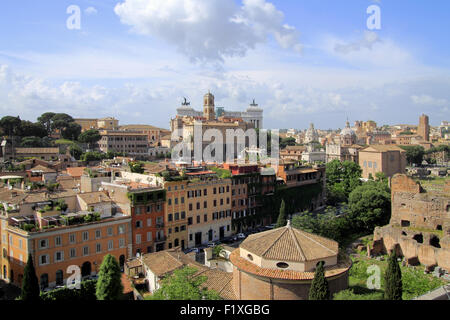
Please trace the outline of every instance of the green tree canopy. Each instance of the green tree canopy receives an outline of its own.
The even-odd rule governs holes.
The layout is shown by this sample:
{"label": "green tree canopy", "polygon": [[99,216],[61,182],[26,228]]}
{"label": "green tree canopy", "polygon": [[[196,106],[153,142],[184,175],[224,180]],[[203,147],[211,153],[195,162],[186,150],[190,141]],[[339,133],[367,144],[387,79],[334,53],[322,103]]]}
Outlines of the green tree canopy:
{"label": "green tree canopy", "polygon": [[44,126],[40,123],[34,123],[29,121],[23,120],[22,120],[20,125],[19,134],[20,136],[24,137],[33,136],[41,138],[43,138],[47,136],[47,132]]}
{"label": "green tree canopy", "polygon": [[362,170],[359,165],[353,162],[349,161],[340,162],[339,160],[333,160],[326,165],[326,172],[327,186],[328,196],[330,203],[335,204],[347,201],[349,195],[356,187],[361,185],[361,179]]}
{"label": "green tree canopy", "polygon": [[43,114],[37,119],[39,123],[43,125],[46,130],[48,135],[50,135],[52,131],[52,128],[53,118],[56,114],[52,112],[48,112]]}
{"label": "green tree canopy", "polygon": [[20,146],[23,147],[27,147],[31,148],[38,147],[46,147],[49,145],[47,141],[39,137],[32,136],[28,137],[23,137]]}
{"label": "green tree canopy", "polygon": [[21,300],[30,301],[40,301],[40,291],[38,279],[36,273],[33,262],[32,256],[33,255],[29,254],[27,263],[24,269],[24,272],[22,282],[21,296]]}
{"label": "green tree canopy", "polygon": [[71,122],[61,129],[61,134],[63,138],[71,140],[77,140],[79,136],[81,133],[81,129],[82,129],[80,125],[74,122]]}
{"label": "green tree canopy", "polygon": [[204,276],[196,276],[197,269],[192,267],[186,266],[186,267],[176,270],[169,276],[161,280],[161,287],[153,293],[155,294],[149,299],[156,300],[219,300],[220,298],[219,294],[212,290],[208,290],[201,285],[208,279]]}
{"label": "green tree canopy", "polygon": [[388,224],[389,222],[391,210],[391,197],[390,190],[384,180],[378,181],[369,181],[354,189],[349,196],[349,217],[354,223],[358,230],[372,232],[376,226],[380,226]]}
{"label": "green tree canopy", "polygon": [[129,165],[131,172],[134,173],[143,174],[144,172],[143,164],[140,162],[130,162]]}
{"label": "green tree canopy", "polygon": [[388,266],[385,272],[385,281],[384,300],[402,300],[403,287],[402,284],[402,275],[401,271],[396,255],[395,250],[393,250],[389,257],[388,262]]}
{"label": "green tree canopy", "polygon": [[424,158],[425,150],[422,146],[401,146],[402,149],[406,150],[406,158],[409,165],[413,165],[413,164],[417,165],[421,165]]}
{"label": "green tree canopy", "polygon": [[330,295],[329,289],[328,286],[328,282],[325,277],[325,275],[324,264],[323,261],[319,262],[316,268],[314,278],[312,282],[309,294],[309,300],[328,300]]}
{"label": "green tree canopy", "polygon": [[12,136],[21,134],[20,133],[21,123],[20,117],[19,116],[15,117],[11,116],[4,116],[0,121],[0,127],[2,130],[4,135]]}
{"label": "green tree canopy", "polygon": [[85,131],[79,135],[78,140],[83,143],[87,143],[91,148],[91,145],[97,143],[101,138],[101,136],[98,130],[93,129]]}
{"label": "green tree canopy", "polygon": [[118,300],[121,298],[123,291],[123,286],[121,280],[121,272],[119,264],[115,257],[108,253],[104,258],[102,263],[100,267],[99,277],[97,282],[96,291],[96,295],[98,300]]}

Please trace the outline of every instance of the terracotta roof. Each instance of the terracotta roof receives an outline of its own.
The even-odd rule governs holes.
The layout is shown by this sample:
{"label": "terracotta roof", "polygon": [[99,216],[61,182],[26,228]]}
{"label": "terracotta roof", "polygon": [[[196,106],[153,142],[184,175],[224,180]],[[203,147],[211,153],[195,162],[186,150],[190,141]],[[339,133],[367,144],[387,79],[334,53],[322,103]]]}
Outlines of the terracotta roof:
{"label": "terracotta roof", "polygon": [[60,185],[62,189],[74,189],[78,187],[78,184],[80,184],[80,179],[77,179],[70,176],[58,176],[57,179],[57,181]]}
{"label": "terracotta roof", "polygon": [[123,287],[123,294],[128,294],[132,292],[133,292],[133,290],[130,279],[129,279],[125,273],[122,273],[121,280]]}
{"label": "terracotta roof", "polygon": [[30,169],[30,171],[42,171],[44,173],[56,173],[56,171],[47,167],[40,165],[38,165]]}
{"label": "terracotta roof", "polygon": [[[240,249],[235,249],[230,255],[230,260],[235,267],[242,271],[253,274],[258,276],[270,278],[274,279],[293,280],[314,280],[314,272],[302,272],[290,270],[282,270],[276,269],[262,268],[241,257],[240,254]],[[332,266],[325,267],[325,275],[327,278],[336,276],[348,271],[352,264],[351,260],[341,258],[336,265]]]}
{"label": "terracotta roof", "polygon": [[[170,253],[170,251],[162,251],[143,255],[142,258],[144,263],[156,276],[160,277],[177,269],[185,265],[181,261],[174,257]],[[179,254],[183,254],[182,252]]]}
{"label": "terracotta roof", "polygon": [[16,148],[15,150],[16,154],[59,154],[59,148]]}
{"label": "terracotta roof", "polygon": [[399,147],[395,145],[371,145],[359,151],[362,152],[372,152],[370,151],[380,152],[395,151],[406,152],[406,151]]}
{"label": "terracotta roof", "polygon": [[68,174],[73,177],[81,177],[83,174],[86,167],[68,167],[66,170],[67,174]]}
{"label": "terracotta roof", "polygon": [[100,192],[95,192],[78,194],[78,198],[79,196],[87,205],[92,204],[94,204],[104,202],[110,202],[111,200],[105,193],[98,191]]}
{"label": "terracotta roof", "polygon": [[282,261],[302,262],[321,259],[338,255],[338,243],[329,239],[294,228],[288,226],[267,231],[251,235],[240,245],[240,247],[256,255],[266,259]]}

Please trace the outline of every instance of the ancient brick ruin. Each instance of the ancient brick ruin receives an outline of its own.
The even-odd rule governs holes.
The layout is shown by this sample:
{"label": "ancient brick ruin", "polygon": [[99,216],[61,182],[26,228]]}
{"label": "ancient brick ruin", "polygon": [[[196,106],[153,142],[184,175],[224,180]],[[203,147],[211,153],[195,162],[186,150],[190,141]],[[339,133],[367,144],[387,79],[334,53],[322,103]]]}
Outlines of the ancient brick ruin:
{"label": "ancient brick ruin", "polygon": [[438,266],[450,272],[450,179],[444,184],[431,184],[424,187],[406,175],[399,174],[392,177],[391,184],[392,216],[389,225],[375,229],[373,246],[369,251],[370,256],[380,253],[386,253],[391,250],[395,249],[399,255],[405,257],[408,264],[412,265],[420,263],[431,269]]}

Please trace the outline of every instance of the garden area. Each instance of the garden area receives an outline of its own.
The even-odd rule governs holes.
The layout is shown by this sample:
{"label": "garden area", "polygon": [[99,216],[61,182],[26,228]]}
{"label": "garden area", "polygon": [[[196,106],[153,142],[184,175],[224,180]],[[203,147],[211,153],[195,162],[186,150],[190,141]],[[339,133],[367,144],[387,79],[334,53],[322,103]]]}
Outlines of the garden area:
{"label": "garden area", "polygon": [[[351,258],[353,262],[353,266],[350,270],[349,277],[349,288],[334,295],[334,300],[383,300],[385,281],[384,277],[388,264],[388,255],[381,256],[377,259],[370,259],[367,255],[367,251],[363,250],[357,253],[355,251]],[[422,266],[404,266],[398,261],[401,272],[403,289],[402,300],[410,300],[427,293],[448,283],[449,282],[441,278],[434,277],[433,275],[424,273],[426,267]],[[374,265],[380,267],[380,289],[368,289],[367,282],[369,277],[373,277],[375,273],[374,269],[368,269]],[[372,237],[365,237],[362,242],[365,244],[371,242]]]}

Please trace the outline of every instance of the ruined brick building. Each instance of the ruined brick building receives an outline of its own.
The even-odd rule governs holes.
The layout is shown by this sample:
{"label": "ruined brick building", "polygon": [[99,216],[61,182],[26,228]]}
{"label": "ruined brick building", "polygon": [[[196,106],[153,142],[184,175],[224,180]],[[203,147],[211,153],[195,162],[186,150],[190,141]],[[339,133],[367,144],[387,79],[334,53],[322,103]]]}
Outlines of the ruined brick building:
{"label": "ruined brick building", "polygon": [[395,248],[400,255],[405,257],[408,263],[412,265],[420,263],[431,269],[436,265],[450,272],[450,180],[446,180],[446,184],[427,184],[423,186],[406,175],[399,174],[392,177],[391,184],[392,216],[389,225],[375,229],[373,247],[370,254],[384,253]]}

